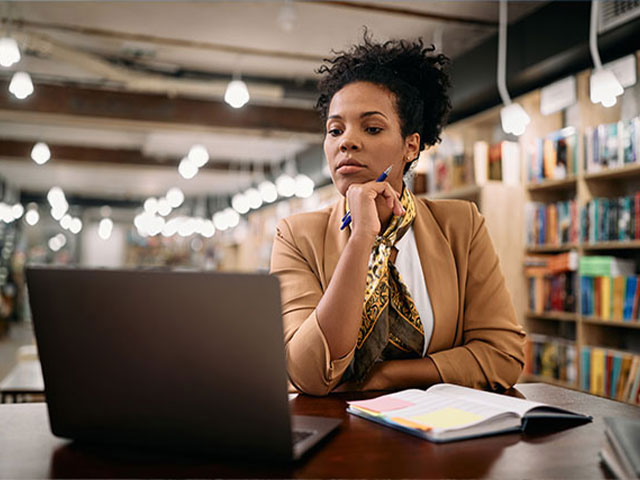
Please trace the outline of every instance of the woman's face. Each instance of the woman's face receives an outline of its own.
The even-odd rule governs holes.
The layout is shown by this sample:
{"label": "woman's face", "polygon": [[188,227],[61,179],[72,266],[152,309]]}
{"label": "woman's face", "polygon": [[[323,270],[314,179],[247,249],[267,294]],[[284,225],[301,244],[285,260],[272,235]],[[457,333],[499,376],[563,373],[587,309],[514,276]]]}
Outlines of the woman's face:
{"label": "woman's face", "polygon": [[416,132],[403,139],[401,131],[400,120],[395,107],[394,95],[386,88],[367,82],[355,82],[345,86],[333,96],[329,107],[324,144],[324,150],[329,166],[333,182],[343,197],[351,183],[363,183],[377,179],[383,171],[392,165],[392,170],[387,180],[399,193],[402,188],[402,180],[405,164],[416,158],[419,152],[419,136]]}

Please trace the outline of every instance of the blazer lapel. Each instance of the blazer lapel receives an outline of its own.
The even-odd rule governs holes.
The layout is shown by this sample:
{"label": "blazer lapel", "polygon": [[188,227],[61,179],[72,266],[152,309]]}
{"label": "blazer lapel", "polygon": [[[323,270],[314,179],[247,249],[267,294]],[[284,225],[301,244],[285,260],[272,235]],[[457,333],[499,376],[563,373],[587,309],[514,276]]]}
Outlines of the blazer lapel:
{"label": "blazer lapel", "polygon": [[426,353],[431,353],[450,348],[454,344],[456,332],[459,300],[457,271],[454,257],[448,241],[444,235],[430,210],[422,200],[414,197],[416,205],[416,216],[413,227],[420,260],[434,316],[434,325],[432,337]]}
{"label": "blazer lapel", "polygon": [[339,259],[342,253],[345,248],[351,232],[350,227],[340,231],[341,220],[344,215],[345,207],[345,199],[341,198],[333,207],[329,216],[327,227],[325,232],[324,247],[324,261],[323,268],[324,274],[321,280],[323,291],[325,291],[337,265]]}

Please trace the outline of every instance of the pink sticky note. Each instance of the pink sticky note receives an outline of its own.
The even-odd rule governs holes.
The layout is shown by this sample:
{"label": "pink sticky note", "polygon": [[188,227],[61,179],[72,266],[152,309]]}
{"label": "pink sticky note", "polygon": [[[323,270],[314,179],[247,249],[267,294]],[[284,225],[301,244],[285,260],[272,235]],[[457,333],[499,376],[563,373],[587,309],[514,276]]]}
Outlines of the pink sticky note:
{"label": "pink sticky note", "polygon": [[386,395],[374,399],[348,402],[351,406],[364,408],[371,411],[378,412],[383,412],[390,411],[412,406],[414,405],[414,403],[391,396]]}

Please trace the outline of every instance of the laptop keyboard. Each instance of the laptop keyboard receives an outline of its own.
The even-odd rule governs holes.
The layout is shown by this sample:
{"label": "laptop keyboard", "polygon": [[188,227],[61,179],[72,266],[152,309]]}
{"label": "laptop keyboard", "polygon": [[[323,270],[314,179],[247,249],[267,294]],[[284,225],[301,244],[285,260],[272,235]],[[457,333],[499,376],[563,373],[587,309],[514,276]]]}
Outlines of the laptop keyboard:
{"label": "laptop keyboard", "polygon": [[304,440],[315,433],[317,432],[314,430],[293,430],[292,433],[292,437],[293,443],[294,445]]}

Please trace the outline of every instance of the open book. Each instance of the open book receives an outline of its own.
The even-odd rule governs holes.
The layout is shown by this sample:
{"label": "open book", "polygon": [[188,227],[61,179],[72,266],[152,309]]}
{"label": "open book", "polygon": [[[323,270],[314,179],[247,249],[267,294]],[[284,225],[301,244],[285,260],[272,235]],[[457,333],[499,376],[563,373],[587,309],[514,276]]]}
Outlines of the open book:
{"label": "open book", "polygon": [[450,384],[437,384],[425,390],[411,389],[393,393],[368,400],[348,402],[347,412],[434,442],[445,442],[514,431],[524,431],[535,423],[544,422],[546,426],[550,421],[559,428],[590,422],[593,418],[560,408],[545,404]]}

